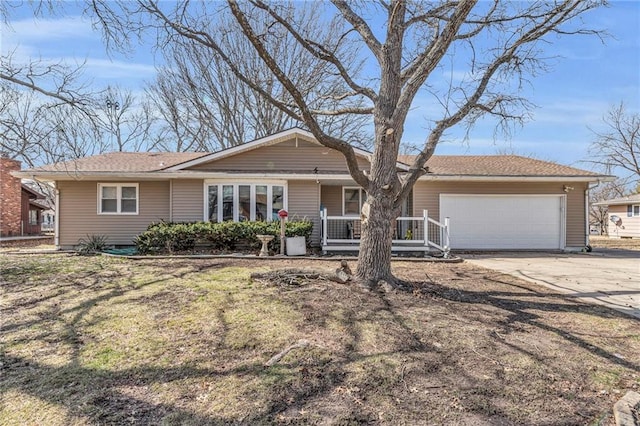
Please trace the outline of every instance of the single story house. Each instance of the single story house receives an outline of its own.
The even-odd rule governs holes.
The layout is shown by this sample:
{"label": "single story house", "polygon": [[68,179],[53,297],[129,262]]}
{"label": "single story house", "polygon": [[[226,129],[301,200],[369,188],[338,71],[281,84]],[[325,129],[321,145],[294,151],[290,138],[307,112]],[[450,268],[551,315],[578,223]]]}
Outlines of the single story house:
{"label": "single story house", "polygon": [[[109,153],[22,171],[19,176],[54,182],[57,193],[55,242],[59,248],[73,247],[88,234],[107,234],[110,244],[127,245],[151,223],[163,220],[175,222],[265,220],[275,219],[280,208],[289,211],[289,219],[306,218],[315,223],[311,244],[327,250],[357,248],[359,233],[359,212],[367,195],[350,177],[342,154],[319,144],[310,132],[295,128],[215,153]],[[553,163],[512,155],[489,156],[434,156],[427,162],[428,172],[418,180],[396,224],[394,249],[401,250],[407,244],[425,248],[447,245],[453,249],[534,249],[549,250],[582,249],[588,242],[588,185],[611,177]],[[370,153],[356,149],[361,169],[368,169]],[[412,157],[400,156],[397,163],[398,174],[408,170]]]}
{"label": "single story house", "polygon": [[608,206],[609,232],[609,237],[616,238],[640,238],[640,194],[636,194],[620,198],[612,199],[596,203],[593,205]]}

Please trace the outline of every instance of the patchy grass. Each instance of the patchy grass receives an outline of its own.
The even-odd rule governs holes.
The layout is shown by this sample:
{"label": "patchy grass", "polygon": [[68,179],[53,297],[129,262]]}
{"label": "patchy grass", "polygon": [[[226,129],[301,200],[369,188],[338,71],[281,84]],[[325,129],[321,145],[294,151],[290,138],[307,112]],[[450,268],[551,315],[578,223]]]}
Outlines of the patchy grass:
{"label": "patchy grass", "polygon": [[593,248],[623,249],[628,250],[640,250],[640,238],[611,238],[604,236],[590,236],[589,241]]}
{"label": "patchy grass", "polygon": [[0,253],[5,252],[17,251],[40,250],[55,250],[55,248],[53,236],[49,237],[46,237],[34,239],[29,239],[5,240],[0,241]]}
{"label": "patchy grass", "polygon": [[[126,260],[109,257],[83,257],[60,255],[0,256],[0,336],[1,342],[0,425],[27,424],[70,425],[109,424],[195,425],[236,423],[259,424],[612,424],[611,405],[628,390],[640,389],[640,322],[604,307],[585,304],[524,281],[465,264],[393,263],[397,275],[413,283],[413,291],[383,295],[324,280],[308,280],[292,287],[251,281],[250,272],[295,266],[321,268],[335,265],[305,260]],[[285,351],[303,338],[310,344]],[[270,366],[264,365],[277,354],[285,354]]]}

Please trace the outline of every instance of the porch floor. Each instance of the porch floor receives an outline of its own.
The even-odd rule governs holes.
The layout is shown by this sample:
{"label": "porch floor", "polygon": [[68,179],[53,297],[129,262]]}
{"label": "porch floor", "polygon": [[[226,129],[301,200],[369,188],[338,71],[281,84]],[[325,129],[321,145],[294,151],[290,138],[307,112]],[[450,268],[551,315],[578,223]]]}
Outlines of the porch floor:
{"label": "porch floor", "polygon": [[[322,245],[322,252],[359,252],[359,242],[355,243],[337,243]],[[425,253],[433,251],[437,252],[440,251],[432,247],[426,246],[422,244],[406,244],[398,245],[394,244],[392,247],[392,252],[421,252]]]}

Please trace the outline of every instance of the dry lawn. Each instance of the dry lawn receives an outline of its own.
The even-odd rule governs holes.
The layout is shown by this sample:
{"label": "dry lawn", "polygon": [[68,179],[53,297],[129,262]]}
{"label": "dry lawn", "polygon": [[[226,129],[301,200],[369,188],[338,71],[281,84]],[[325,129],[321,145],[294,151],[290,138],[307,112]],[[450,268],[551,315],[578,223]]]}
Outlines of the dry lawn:
{"label": "dry lawn", "polygon": [[590,243],[594,249],[602,248],[609,249],[640,250],[640,238],[609,238],[605,236],[590,236]]}
{"label": "dry lawn", "polygon": [[[585,304],[523,281],[465,264],[441,264],[395,261],[395,274],[413,283],[413,292],[381,294],[323,280],[299,280],[290,284],[251,281],[250,272],[291,267],[335,268],[338,264],[318,261],[224,259],[135,261],[103,256],[89,257],[60,255],[0,255],[1,285],[0,424],[84,425],[105,424],[182,425],[231,424],[432,424],[489,425],[612,424],[611,406],[628,390],[640,390],[640,322],[604,307]],[[283,350],[304,339],[309,345]],[[283,356],[270,366],[264,365],[278,353]]]}

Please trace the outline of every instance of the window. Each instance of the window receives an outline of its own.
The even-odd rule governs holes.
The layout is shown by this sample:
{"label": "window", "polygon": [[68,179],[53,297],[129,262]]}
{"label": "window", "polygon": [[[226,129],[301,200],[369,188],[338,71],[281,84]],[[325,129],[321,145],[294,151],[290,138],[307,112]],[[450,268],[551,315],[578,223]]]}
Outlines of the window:
{"label": "window", "polygon": [[362,188],[354,187],[343,187],[343,216],[359,216],[363,205],[366,200],[366,192]]}
{"label": "window", "polygon": [[138,184],[129,183],[119,184],[104,184],[98,184],[98,197],[99,201],[98,210],[98,214],[138,214]]}
{"label": "window", "polygon": [[278,211],[286,207],[286,184],[261,184],[243,183],[238,184],[226,183],[206,183],[206,189],[207,199],[205,204],[207,208],[206,217],[210,222],[233,221],[248,221],[279,220]]}
{"label": "window", "polygon": [[38,210],[29,210],[29,224],[32,225],[37,225],[38,223]]}
{"label": "window", "polygon": [[627,216],[630,217],[636,217],[640,216],[640,205],[628,205],[627,208]]}

